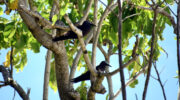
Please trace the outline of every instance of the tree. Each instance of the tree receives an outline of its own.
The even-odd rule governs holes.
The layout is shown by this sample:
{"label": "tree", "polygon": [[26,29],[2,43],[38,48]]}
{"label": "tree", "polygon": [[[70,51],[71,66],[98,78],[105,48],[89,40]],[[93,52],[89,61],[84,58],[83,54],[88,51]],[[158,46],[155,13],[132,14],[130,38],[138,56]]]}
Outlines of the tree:
{"label": "tree", "polygon": [[[142,98],[145,100],[151,73],[152,64],[156,68],[156,63],[161,53],[166,51],[159,45],[158,41],[164,41],[163,33],[162,35],[166,23],[174,28],[174,32],[177,36],[177,52],[178,72],[180,72],[179,39],[179,16],[180,2],[175,0],[161,0],[157,1],[149,0],[126,0],[122,1],[106,0],[107,4],[99,0],[78,0],[80,1],[72,0],[49,0],[45,1],[39,0],[35,1],[31,0],[26,1],[24,0],[0,0],[1,3],[6,5],[6,9],[0,9],[1,11],[5,11],[7,15],[11,13],[13,9],[17,11],[8,19],[1,17],[1,32],[0,36],[1,48],[12,48],[7,54],[5,63],[0,69],[4,77],[3,85],[10,85],[17,90],[23,99],[29,99],[29,93],[24,92],[20,85],[14,86],[14,82],[12,73],[13,69],[13,65],[17,70],[23,69],[27,62],[26,50],[29,49],[38,54],[40,46],[43,46],[48,49],[46,64],[47,73],[45,75],[46,85],[44,85],[44,100],[47,100],[47,90],[45,89],[48,85],[48,66],[51,66],[50,81],[50,86],[55,87],[57,81],[57,88],[59,92],[59,95],[62,100],[70,100],[74,99],[76,100],[83,99],[94,100],[96,93],[104,94],[106,90],[102,84],[103,78],[107,76],[109,92],[109,99],[112,100],[118,96],[122,89],[123,100],[126,100],[126,86],[135,87],[138,83],[138,76],[143,73],[147,75]],[[100,73],[95,69],[96,61],[96,50],[97,46],[103,54],[106,61],[110,63],[110,56],[118,54],[120,67],[110,73],[108,68],[105,73]],[[72,83],[70,81],[74,76],[77,66],[80,68],[83,67],[91,71],[91,85],[87,93],[86,89],[86,85],[83,81],[80,86],[75,90]],[[97,26],[84,38],[82,36],[82,31],[76,27],[82,24],[86,19],[92,22]],[[68,40],[55,42],[51,40],[55,37],[63,34],[71,29],[79,38],[75,40]],[[112,76],[118,73],[120,71],[121,83],[122,88],[118,92],[114,94],[112,82]],[[124,78],[125,77],[123,71],[125,67],[128,70],[130,74],[129,80],[125,83]],[[176,3],[178,4],[177,17],[168,5],[173,5]],[[158,76],[158,80],[161,85],[165,100],[166,97],[162,83],[159,74],[158,70],[156,70]],[[87,50],[85,45],[92,44],[92,50],[88,51]],[[132,50],[127,48],[132,45],[132,39],[136,40]],[[104,47],[108,47],[108,51],[104,51]],[[104,7],[98,5],[98,3],[102,3]],[[5,68],[11,66],[10,71]],[[177,24],[175,21],[177,18]]]}

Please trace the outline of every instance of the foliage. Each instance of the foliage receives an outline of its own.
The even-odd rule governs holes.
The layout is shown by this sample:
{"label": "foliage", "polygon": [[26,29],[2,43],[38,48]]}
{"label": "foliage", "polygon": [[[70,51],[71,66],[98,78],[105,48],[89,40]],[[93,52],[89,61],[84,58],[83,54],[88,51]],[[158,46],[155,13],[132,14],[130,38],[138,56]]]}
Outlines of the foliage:
{"label": "foliage", "polygon": [[80,93],[80,99],[83,100],[87,100],[87,84],[85,82],[81,82],[81,85],[79,87],[78,86],[76,90]]}
{"label": "foliage", "polygon": [[[132,74],[130,76],[132,77],[141,70],[143,65],[144,65],[144,61],[142,61],[143,55],[146,54],[149,56],[149,49],[150,51],[152,29],[153,15],[152,11],[149,11],[136,8],[136,6],[133,6],[124,2],[123,7],[123,11],[122,16],[123,20],[122,29],[123,34],[122,36],[123,48],[122,46],[124,58],[122,63],[125,63],[131,59],[133,49],[132,43],[136,40],[133,38],[137,35],[139,36],[139,40],[138,49],[136,53],[140,55],[137,61],[133,63],[127,67],[128,71]],[[13,57],[15,62],[13,64],[17,70],[22,70],[27,63],[27,56],[26,51],[31,50],[35,53],[39,53],[40,51],[41,44],[37,42],[21,19],[18,13],[14,12],[11,18],[7,19],[4,15],[0,16],[0,49],[7,49],[12,46],[15,48]],[[100,32],[99,42],[102,46],[106,39],[110,40],[113,44],[113,53],[117,53],[118,37],[118,17],[115,15],[118,15],[118,8],[115,8],[112,13],[110,13],[106,19],[104,19],[102,28]],[[63,15],[68,12],[70,18],[74,23],[79,21],[81,17],[82,18],[84,10],[87,8],[88,2],[90,0],[60,0],[60,15],[59,19],[65,22],[64,18],[63,20]],[[156,28],[155,49],[154,53],[153,60],[158,60],[159,56],[163,49],[157,42],[164,40],[163,35],[162,34],[166,24],[171,25],[170,20],[166,17],[159,14],[157,18]],[[79,44],[78,40],[65,40],[65,45],[67,52],[69,65],[71,66],[79,48]],[[37,11],[45,18],[48,19],[52,4],[54,0],[37,0],[33,3],[37,7]],[[50,86],[55,90],[57,90],[56,84],[55,71],[55,65],[53,59],[51,63]],[[80,86],[76,89],[81,93],[81,99],[86,100],[87,86],[83,81]],[[11,10],[17,9],[17,4],[18,0],[10,0],[8,7],[10,9],[6,12],[7,16]],[[144,0],[131,0],[133,4],[148,7]],[[4,64],[7,68],[10,64],[10,51],[8,51]],[[104,9],[100,4],[98,11],[98,20],[102,16]],[[85,66],[83,57],[81,57],[78,66],[78,70],[83,66]],[[93,21],[93,6],[88,17],[88,20]],[[138,80],[136,80],[128,86],[134,88],[137,83],[138,85]],[[166,0],[167,3],[171,5],[174,3],[174,0]],[[4,8],[0,7],[0,15],[2,15]],[[58,18],[56,14],[53,18],[53,23]],[[164,10],[170,14],[168,7]],[[91,56],[91,50],[87,53]],[[129,16],[134,14],[134,16],[127,18]],[[162,7],[166,7],[163,4]],[[109,4],[110,0],[108,0]]]}

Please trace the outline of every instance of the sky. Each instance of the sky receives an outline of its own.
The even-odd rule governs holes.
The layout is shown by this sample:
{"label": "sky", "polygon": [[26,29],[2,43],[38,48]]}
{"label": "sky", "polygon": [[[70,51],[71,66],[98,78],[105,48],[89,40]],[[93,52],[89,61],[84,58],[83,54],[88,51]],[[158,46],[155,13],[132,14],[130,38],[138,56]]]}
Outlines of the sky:
{"label": "sky", "polygon": [[[178,84],[178,80],[173,77],[177,76],[177,65],[176,48],[176,44],[175,35],[173,32],[173,28],[166,25],[166,27],[163,33],[164,38],[165,40],[161,42],[159,42],[161,46],[165,49],[168,54],[168,58],[165,53],[161,53],[161,55],[158,61],[157,62],[157,67],[160,72],[161,72],[160,76],[164,85],[167,98],[167,100],[177,100]],[[41,100],[43,95],[43,82],[44,78],[45,60],[46,51],[48,51],[43,47],[41,47],[40,52],[41,53],[34,53],[31,51],[27,50],[27,56],[28,60],[27,64],[24,68],[23,71],[18,72],[14,71],[13,75],[15,80],[22,86],[26,92],[29,87],[31,90],[30,95],[30,99],[33,100]],[[163,100],[163,96],[162,91],[159,84],[157,80],[156,80],[151,77],[150,79],[150,83],[148,88],[146,100]],[[144,87],[145,79],[146,76],[143,73],[138,79],[138,85],[134,88],[127,87],[127,100],[136,100],[135,98],[135,94],[137,94],[138,98],[138,99],[142,99],[142,95]],[[11,86],[8,86],[0,88],[0,100],[12,100],[12,99],[14,95],[14,90]],[[119,73],[112,77],[114,93],[119,90],[120,86],[120,82]],[[118,60],[118,56],[112,56],[110,59],[110,65],[112,66],[109,71],[112,71],[118,68],[119,66]],[[54,92],[50,87],[49,90],[49,100],[59,100],[59,97],[58,92]],[[0,50],[0,64],[3,64],[6,55],[8,50]],[[96,63],[97,65],[102,61],[105,59],[99,50],[97,52],[97,59]],[[103,95],[99,94],[96,95],[96,100],[105,100],[107,93]],[[156,74],[154,68],[152,67],[151,75],[156,78]],[[127,70],[123,70],[125,71],[125,75],[126,83],[129,77]],[[15,94],[15,100],[21,100],[21,99],[17,92]],[[81,70],[76,72],[76,76],[80,75],[84,70],[85,69],[81,69]],[[103,84],[108,90],[107,85],[107,81],[108,80],[104,79]],[[117,100],[122,100],[121,93],[117,98]],[[88,44],[87,48],[91,51],[92,46]],[[0,81],[4,80],[3,79],[1,73],[0,76]],[[78,83],[73,86],[76,87],[81,83]],[[89,85],[90,83],[89,81],[85,82]],[[175,8],[173,8],[173,11],[175,11]],[[134,43],[133,41],[132,44]]]}

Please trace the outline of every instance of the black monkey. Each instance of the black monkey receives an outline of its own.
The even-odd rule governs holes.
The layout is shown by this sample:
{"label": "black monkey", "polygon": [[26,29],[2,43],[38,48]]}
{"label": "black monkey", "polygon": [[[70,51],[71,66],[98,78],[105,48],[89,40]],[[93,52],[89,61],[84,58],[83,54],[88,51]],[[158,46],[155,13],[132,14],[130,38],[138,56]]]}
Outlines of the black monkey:
{"label": "black monkey", "polygon": [[[76,83],[81,81],[90,80],[90,73],[91,75],[90,71],[87,71],[87,72],[81,75],[76,78],[75,78],[70,81]],[[105,71],[106,67],[109,66],[110,66],[107,62],[103,61],[97,66],[96,65],[96,70],[99,71]]]}
{"label": "black monkey", "polygon": [[[85,22],[81,25],[76,27],[82,30],[83,37],[87,35],[90,31],[92,28],[92,27],[96,26],[95,25],[88,21],[83,21]],[[53,38],[53,41],[57,41],[71,39],[77,39],[78,38],[76,34],[77,33],[75,33],[71,30],[69,31],[65,34],[59,37],[57,37]]]}

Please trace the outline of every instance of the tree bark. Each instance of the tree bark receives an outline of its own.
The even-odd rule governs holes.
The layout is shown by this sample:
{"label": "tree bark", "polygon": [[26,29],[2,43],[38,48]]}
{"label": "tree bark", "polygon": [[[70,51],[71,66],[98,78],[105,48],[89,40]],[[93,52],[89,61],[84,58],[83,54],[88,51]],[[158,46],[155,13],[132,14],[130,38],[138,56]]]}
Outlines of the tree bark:
{"label": "tree bark", "polygon": [[34,37],[45,47],[48,49],[49,49],[54,53],[55,57],[56,74],[58,89],[61,100],[79,100],[79,93],[72,91],[70,91],[68,87],[69,81],[69,72],[68,61],[66,51],[64,46],[64,42],[63,41],[57,42],[53,42],[52,40],[52,36],[46,32],[39,26],[35,20],[36,19],[25,12],[23,11],[22,7],[26,7],[24,6],[24,2],[23,0],[19,0],[19,4],[18,11],[25,24],[26,24],[29,29]]}
{"label": "tree bark", "polygon": [[44,80],[43,93],[43,100],[48,100],[48,93],[49,81],[50,73],[50,69],[51,65],[49,64],[52,62],[50,62],[52,54],[53,53],[49,50],[47,51],[46,60],[45,71],[44,76]]}
{"label": "tree bark", "polygon": [[63,41],[59,41],[61,42],[58,42],[59,47],[61,47],[61,52],[58,54],[54,54],[55,56],[55,62],[56,72],[57,84],[59,93],[59,97],[60,96],[62,100],[70,100],[73,99],[69,97],[71,96],[68,96],[66,92],[68,92],[69,91],[67,87],[68,87],[69,79],[69,72],[68,61],[65,48],[64,46],[64,42]]}

